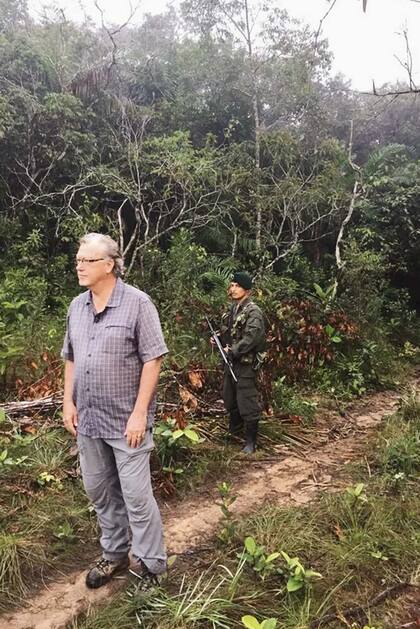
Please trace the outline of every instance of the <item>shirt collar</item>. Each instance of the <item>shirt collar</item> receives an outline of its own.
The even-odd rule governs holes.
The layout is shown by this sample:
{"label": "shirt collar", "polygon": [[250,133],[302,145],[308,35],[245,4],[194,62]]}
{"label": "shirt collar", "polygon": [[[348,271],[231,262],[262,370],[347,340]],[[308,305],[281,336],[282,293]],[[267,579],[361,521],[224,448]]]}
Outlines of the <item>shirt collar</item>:
{"label": "shirt collar", "polygon": [[242,302],[238,304],[234,304],[234,312],[237,313],[241,310],[251,301],[251,297],[246,297]]}
{"label": "shirt collar", "polygon": [[[116,283],[108,301],[106,308],[111,307],[116,307],[120,306],[123,294],[124,288],[124,283],[121,278],[117,278]],[[90,290],[86,292],[86,305],[92,304],[92,295]]]}

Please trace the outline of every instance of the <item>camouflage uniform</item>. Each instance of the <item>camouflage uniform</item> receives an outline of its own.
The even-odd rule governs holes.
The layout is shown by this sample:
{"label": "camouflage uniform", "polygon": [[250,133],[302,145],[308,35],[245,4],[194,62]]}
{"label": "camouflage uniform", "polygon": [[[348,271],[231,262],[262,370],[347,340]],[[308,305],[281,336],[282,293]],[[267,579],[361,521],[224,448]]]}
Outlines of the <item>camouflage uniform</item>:
{"label": "camouflage uniform", "polygon": [[229,345],[231,349],[228,354],[233,370],[238,381],[234,381],[227,367],[225,367],[223,390],[223,399],[230,416],[229,429],[231,433],[238,434],[245,423],[245,432],[247,436],[249,431],[254,434],[254,447],[256,438],[257,428],[261,413],[261,409],[258,399],[258,392],[256,386],[256,375],[265,341],[265,323],[263,314],[260,308],[247,297],[238,307],[235,302],[223,318],[222,332],[220,336],[223,346]]}

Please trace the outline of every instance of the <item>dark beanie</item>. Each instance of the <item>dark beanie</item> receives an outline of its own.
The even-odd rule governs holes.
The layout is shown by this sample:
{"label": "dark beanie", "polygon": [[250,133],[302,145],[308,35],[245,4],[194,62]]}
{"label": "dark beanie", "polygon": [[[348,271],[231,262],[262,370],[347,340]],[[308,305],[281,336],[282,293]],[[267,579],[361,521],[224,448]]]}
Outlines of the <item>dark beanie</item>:
{"label": "dark beanie", "polygon": [[244,272],[235,272],[233,276],[232,281],[236,283],[243,288],[243,289],[248,290],[252,289],[252,279],[248,273]]}

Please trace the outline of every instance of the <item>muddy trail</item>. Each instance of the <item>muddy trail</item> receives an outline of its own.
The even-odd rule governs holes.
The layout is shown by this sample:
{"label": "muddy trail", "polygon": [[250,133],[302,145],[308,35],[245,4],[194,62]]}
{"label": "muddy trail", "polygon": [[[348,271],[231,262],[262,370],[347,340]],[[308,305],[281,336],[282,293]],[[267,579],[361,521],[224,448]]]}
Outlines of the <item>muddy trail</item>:
{"label": "muddy trail", "polygon": [[[264,503],[282,505],[305,504],[322,492],[332,492],[344,488],[348,482],[347,464],[362,459],[366,451],[367,442],[374,434],[384,416],[393,412],[400,394],[394,391],[376,393],[361,400],[349,407],[344,418],[332,412],[317,421],[311,445],[297,452],[284,445],[276,446],[266,459],[237,460],[239,469],[230,480],[237,499],[231,510],[238,515],[250,514]],[[127,584],[128,577],[119,578],[99,590],[86,590],[85,571],[70,574],[58,582],[49,583],[23,608],[0,617],[0,627],[11,629],[65,629],[72,621],[91,607],[109,600],[112,595]],[[175,504],[161,506],[169,554],[188,554],[194,549],[208,544],[216,532],[221,520],[221,511],[217,503],[217,494],[214,488],[194,493],[193,497]]]}

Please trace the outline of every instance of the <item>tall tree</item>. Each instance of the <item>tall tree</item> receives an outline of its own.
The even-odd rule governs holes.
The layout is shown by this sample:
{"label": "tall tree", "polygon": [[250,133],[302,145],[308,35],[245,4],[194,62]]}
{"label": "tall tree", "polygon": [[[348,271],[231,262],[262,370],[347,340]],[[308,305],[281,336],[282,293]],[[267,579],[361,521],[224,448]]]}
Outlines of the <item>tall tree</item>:
{"label": "tall tree", "polygon": [[[267,2],[256,2],[252,0],[185,0],[182,4],[182,11],[188,25],[205,38],[212,36],[217,40],[231,39],[234,44],[245,51],[247,62],[243,68],[243,73],[237,76],[235,88],[248,97],[252,106],[252,113],[254,125],[254,160],[256,171],[256,186],[261,184],[261,137],[268,129],[282,127],[288,116],[294,116],[294,124],[300,124],[299,115],[309,106],[310,100],[308,91],[321,62],[328,65],[328,60],[323,43],[314,47],[313,37],[308,29],[302,28],[294,21],[290,20],[286,12],[273,7]],[[255,242],[257,250],[262,249],[263,209],[259,203],[260,195],[257,193],[255,211]],[[288,76],[294,76],[296,88],[299,83],[301,88],[295,92],[296,101],[285,106],[282,112],[280,103],[284,105],[290,90],[290,81],[284,80]]]}

